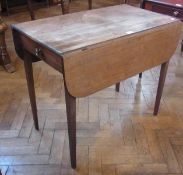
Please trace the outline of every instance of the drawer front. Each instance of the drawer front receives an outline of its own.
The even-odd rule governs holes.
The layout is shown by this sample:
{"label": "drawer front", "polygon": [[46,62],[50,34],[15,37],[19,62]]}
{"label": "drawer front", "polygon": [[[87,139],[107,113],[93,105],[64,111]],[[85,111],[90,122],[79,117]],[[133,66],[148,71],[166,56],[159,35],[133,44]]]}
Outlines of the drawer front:
{"label": "drawer front", "polygon": [[179,18],[179,19],[183,20],[183,11],[182,9],[169,6],[161,4],[158,4],[149,2],[145,4],[145,9],[146,9],[159,13],[172,16],[173,17]]}
{"label": "drawer front", "polygon": [[63,70],[62,57],[56,54],[52,51],[47,48],[46,48],[43,46],[33,41],[27,37],[22,35],[21,38],[22,42],[24,46],[24,50],[25,49],[30,53],[37,57],[38,58],[42,60],[52,67],[59,71],[59,72],[63,72]]}

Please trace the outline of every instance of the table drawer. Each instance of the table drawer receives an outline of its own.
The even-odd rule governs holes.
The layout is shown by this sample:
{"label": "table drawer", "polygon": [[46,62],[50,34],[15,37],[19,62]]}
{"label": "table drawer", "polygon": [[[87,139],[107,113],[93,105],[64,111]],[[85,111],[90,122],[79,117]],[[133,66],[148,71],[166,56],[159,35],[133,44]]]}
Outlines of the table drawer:
{"label": "table drawer", "polygon": [[40,44],[32,40],[27,37],[22,35],[21,38],[23,44],[25,49],[30,53],[37,57],[38,58],[42,60],[48,64],[53,67],[60,72],[63,72],[63,67],[62,60],[60,56],[60,55],[55,54],[54,52]]}
{"label": "table drawer", "polygon": [[183,10],[182,10],[178,8],[168,6],[164,5],[156,4],[152,3],[152,8],[151,6],[152,11],[157,12],[163,14],[169,15],[180,19],[183,20]]}

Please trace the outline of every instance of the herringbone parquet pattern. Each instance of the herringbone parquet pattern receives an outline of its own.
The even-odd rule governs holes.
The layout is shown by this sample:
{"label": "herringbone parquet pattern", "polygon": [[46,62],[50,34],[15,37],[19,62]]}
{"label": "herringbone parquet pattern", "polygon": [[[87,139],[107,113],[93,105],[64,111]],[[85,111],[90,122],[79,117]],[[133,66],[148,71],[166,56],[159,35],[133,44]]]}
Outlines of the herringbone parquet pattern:
{"label": "herringbone parquet pattern", "polygon": [[[0,69],[0,167],[5,175],[11,175],[109,175],[183,175],[183,58],[180,54],[180,48],[177,49],[170,64],[159,115],[156,118],[152,116],[153,108],[157,85],[159,72],[159,68],[155,68],[144,73],[141,81],[135,76],[123,82],[119,93],[114,92],[114,87],[108,88],[92,95],[88,97],[77,100],[77,153],[78,167],[75,172],[70,168],[69,151],[67,132],[66,113],[63,87],[62,76],[42,62],[34,64],[36,87],[38,109],[40,128],[39,132],[34,130],[32,118],[22,62],[16,58],[13,48],[11,35],[9,30],[7,37],[8,48],[16,66],[17,71],[13,74],[9,74]],[[6,20],[9,24],[16,22],[24,21],[29,19],[27,12],[22,12],[7,17]],[[59,14],[59,7],[52,7],[49,9],[41,9],[37,10],[37,17],[51,16]],[[87,2],[77,1],[72,1],[71,11],[77,11],[85,9]],[[102,1],[96,2],[95,7],[117,4],[119,2]]]}

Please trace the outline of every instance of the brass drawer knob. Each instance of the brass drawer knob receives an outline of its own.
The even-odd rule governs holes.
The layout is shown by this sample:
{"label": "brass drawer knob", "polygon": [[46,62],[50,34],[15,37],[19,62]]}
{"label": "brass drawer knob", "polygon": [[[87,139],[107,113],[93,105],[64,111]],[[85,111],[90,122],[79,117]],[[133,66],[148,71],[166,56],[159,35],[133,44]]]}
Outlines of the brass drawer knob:
{"label": "brass drawer knob", "polygon": [[35,48],[35,55],[38,57],[43,57],[43,53],[41,49],[42,48]]}
{"label": "brass drawer knob", "polygon": [[179,14],[179,12],[178,11],[174,11],[173,14],[176,18]]}

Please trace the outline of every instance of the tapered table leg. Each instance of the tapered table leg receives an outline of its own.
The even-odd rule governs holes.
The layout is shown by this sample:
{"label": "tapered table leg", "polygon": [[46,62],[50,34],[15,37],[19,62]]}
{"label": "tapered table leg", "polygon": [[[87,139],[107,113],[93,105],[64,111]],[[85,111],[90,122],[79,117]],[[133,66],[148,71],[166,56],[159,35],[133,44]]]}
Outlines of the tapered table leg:
{"label": "tapered table leg", "polygon": [[37,113],[36,97],[35,95],[34,80],[33,75],[32,62],[31,55],[26,51],[24,51],[24,64],[26,76],[28,89],[29,95],[32,111],[33,117],[33,118],[36,131],[37,130],[39,130],[38,118]]}
{"label": "tapered table leg", "polygon": [[66,87],[66,84],[65,87],[65,95],[66,105],[67,115],[68,131],[69,139],[70,155],[71,162],[71,166],[74,170],[76,167],[76,98],[70,95]]}
{"label": "tapered table leg", "polygon": [[92,0],[88,0],[88,7],[90,11],[92,8]]}
{"label": "tapered table leg", "polygon": [[[60,4],[61,3],[62,14],[65,15],[67,13],[67,9],[69,11],[69,10],[68,6],[66,10],[65,7],[65,5],[64,0],[61,0]],[[69,6],[69,2],[67,5]],[[70,12],[68,12],[68,13],[69,13]]]}
{"label": "tapered table leg", "polygon": [[62,13],[64,16],[65,12],[65,8],[63,0],[61,0],[61,5]]}
{"label": "tapered table leg", "polygon": [[154,109],[154,113],[152,114],[156,115],[158,114],[160,102],[162,95],[164,85],[167,72],[169,62],[166,62],[162,64],[161,67],[159,81],[157,92],[155,104]]}
{"label": "tapered table leg", "polygon": [[183,51],[183,39],[181,42],[181,54]]}
{"label": "tapered table leg", "polygon": [[142,73],[139,73],[139,78],[142,78]]}
{"label": "tapered table leg", "polygon": [[65,15],[63,14],[68,14],[69,12],[70,5],[70,1],[68,0],[61,0],[61,4],[62,14]]}
{"label": "tapered table leg", "polygon": [[117,82],[115,88],[116,92],[119,92],[120,88],[120,81],[118,84]]}
{"label": "tapered table leg", "polygon": [[35,20],[35,16],[32,5],[32,0],[27,0],[28,8],[31,18],[31,20]]}

